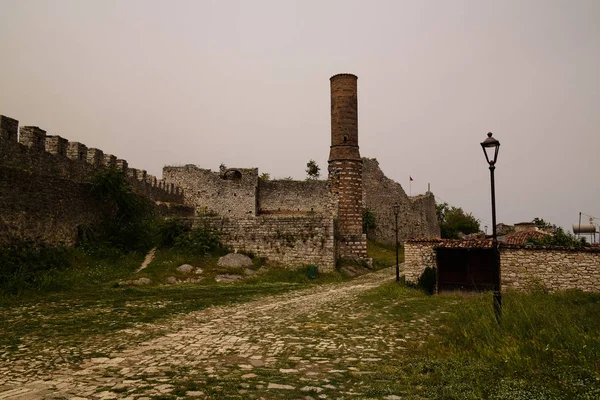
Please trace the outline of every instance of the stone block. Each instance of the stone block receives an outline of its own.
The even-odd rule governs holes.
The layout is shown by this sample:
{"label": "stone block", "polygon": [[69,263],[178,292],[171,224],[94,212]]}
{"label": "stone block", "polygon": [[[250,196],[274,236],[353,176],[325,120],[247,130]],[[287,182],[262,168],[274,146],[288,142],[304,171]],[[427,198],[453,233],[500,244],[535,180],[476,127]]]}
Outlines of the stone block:
{"label": "stone block", "polygon": [[45,146],[46,132],[38,127],[32,126],[25,126],[20,129],[19,142],[24,145],[30,148],[41,152],[45,151]]}
{"label": "stone block", "polygon": [[13,142],[18,142],[18,121],[14,119],[1,115],[0,116],[0,139],[1,139]]}
{"label": "stone block", "polygon": [[87,158],[87,150],[88,152],[87,146],[81,143],[77,142],[68,142],[67,149],[67,157],[72,160],[80,160],[85,161]]}
{"label": "stone block", "polygon": [[103,151],[95,148],[88,148],[86,158],[86,162],[94,166],[102,166],[104,162],[104,155]]}
{"label": "stone block", "polygon": [[57,135],[50,135],[46,137],[45,144],[45,148],[46,152],[56,155],[67,156],[68,144],[69,144],[68,140]]}

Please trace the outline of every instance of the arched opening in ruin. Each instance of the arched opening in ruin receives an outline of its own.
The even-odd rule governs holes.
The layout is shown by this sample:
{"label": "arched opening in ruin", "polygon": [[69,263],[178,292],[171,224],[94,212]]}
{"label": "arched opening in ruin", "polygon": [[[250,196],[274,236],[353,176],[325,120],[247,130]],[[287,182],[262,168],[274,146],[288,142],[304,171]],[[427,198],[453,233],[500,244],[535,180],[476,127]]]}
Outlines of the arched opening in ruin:
{"label": "arched opening in ruin", "polygon": [[222,177],[225,180],[237,181],[241,181],[242,179],[242,172],[236,169],[229,169],[227,170],[226,170]]}

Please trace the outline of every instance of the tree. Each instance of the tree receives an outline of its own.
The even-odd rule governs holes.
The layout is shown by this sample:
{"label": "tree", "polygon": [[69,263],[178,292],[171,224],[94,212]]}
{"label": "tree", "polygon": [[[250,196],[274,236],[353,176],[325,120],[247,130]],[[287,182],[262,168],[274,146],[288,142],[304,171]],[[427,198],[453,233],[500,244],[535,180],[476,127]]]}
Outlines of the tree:
{"label": "tree", "polygon": [[362,217],[363,233],[364,233],[368,235],[370,231],[374,230],[377,226],[376,221],[376,217],[375,213],[372,209],[368,208],[364,208]]}
{"label": "tree", "polygon": [[221,163],[219,167],[220,174],[222,175],[226,172],[227,168],[227,166],[223,163]]}
{"label": "tree", "polygon": [[565,232],[562,228],[555,225],[550,225],[555,227],[554,234],[545,236],[541,238],[532,238],[531,241],[534,245],[551,246],[578,247],[582,247],[588,245],[584,237],[579,239],[569,232]]}
{"label": "tree", "polygon": [[441,238],[455,239],[459,238],[459,232],[466,234],[476,233],[480,231],[480,222],[472,214],[466,213],[459,207],[450,206],[448,203],[444,202],[444,203],[436,205],[436,210],[441,231]]}
{"label": "tree", "polygon": [[270,179],[270,174],[265,172],[266,173],[263,173],[259,175],[259,179],[263,181],[269,181]]}
{"label": "tree", "polygon": [[556,230],[557,226],[548,222],[543,219],[536,217],[535,217],[532,222],[537,227],[542,228],[540,229]]}
{"label": "tree", "polygon": [[306,170],[307,176],[307,180],[315,180],[319,179],[320,175],[320,168],[315,161],[311,159],[306,165],[307,166]]}

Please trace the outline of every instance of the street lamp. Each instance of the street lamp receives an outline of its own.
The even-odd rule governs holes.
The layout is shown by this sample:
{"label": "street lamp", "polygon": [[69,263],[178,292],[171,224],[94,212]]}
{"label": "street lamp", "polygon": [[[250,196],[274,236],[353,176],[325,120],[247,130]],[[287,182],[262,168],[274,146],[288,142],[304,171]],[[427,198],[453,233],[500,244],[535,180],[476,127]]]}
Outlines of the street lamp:
{"label": "street lamp", "polygon": [[398,217],[400,209],[400,205],[398,203],[394,203],[392,206],[393,213],[395,217],[395,233],[396,255],[396,282],[398,283],[400,282],[399,265],[399,255],[398,257],[399,251],[398,229]]}
{"label": "street lamp", "polygon": [[495,189],[494,172],[500,145],[499,141],[492,137],[492,133],[490,131],[485,139],[481,144],[487,161],[489,165],[491,185],[492,222],[492,239],[496,272],[494,287],[493,301],[494,311],[498,323],[500,323],[502,315],[501,284],[500,257],[497,238],[496,221],[495,194]]}

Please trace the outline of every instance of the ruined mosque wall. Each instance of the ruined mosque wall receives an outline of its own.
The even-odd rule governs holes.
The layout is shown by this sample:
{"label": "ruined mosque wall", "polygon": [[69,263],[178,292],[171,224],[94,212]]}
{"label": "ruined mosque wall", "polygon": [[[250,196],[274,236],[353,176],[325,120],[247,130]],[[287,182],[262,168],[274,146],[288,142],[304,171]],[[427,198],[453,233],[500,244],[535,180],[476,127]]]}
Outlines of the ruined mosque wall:
{"label": "ruined mosque wall", "polygon": [[164,166],[163,171],[163,179],[170,184],[183,188],[183,200],[185,204],[194,207],[197,214],[215,214],[232,218],[243,218],[257,215],[257,208],[258,168],[229,168],[225,173],[215,172],[189,164],[181,167],[175,166]]}
{"label": "ruined mosque wall", "polygon": [[332,272],[335,268],[335,252],[334,221],[332,217],[320,215],[263,215],[253,218],[199,217],[194,220],[194,225],[204,225],[218,232],[222,243],[234,251],[244,252],[267,258],[269,263],[291,268],[295,268],[308,265],[317,265],[320,272]]}
{"label": "ruined mosque wall", "polygon": [[[18,121],[4,116],[0,117],[0,243],[6,243],[15,239],[34,240],[50,244],[74,244],[77,238],[78,225],[97,222],[102,214],[98,203],[90,196],[90,186],[87,182],[92,175],[108,167],[119,168],[127,172],[127,178],[135,192],[152,200],[166,204],[182,203],[183,197],[181,189],[158,180],[144,171],[128,168],[126,161],[117,158],[98,149],[90,148],[78,142],[71,142],[59,136],[48,136],[45,131],[37,127],[25,126],[19,130]],[[187,214],[181,207],[174,207],[180,215]],[[163,206],[159,212],[168,212],[173,207]]]}
{"label": "ruined mosque wall", "polygon": [[264,214],[297,214],[310,213],[325,214],[330,212],[332,205],[332,199],[327,181],[309,180],[304,181],[282,180],[277,180],[267,181],[259,180],[258,193],[259,194],[258,201],[259,213]]}
{"label": "ruined mosque wall", "polygon": [[440,236],[440,229],[436,214],[435,199],[433,193],[429,192],[423,195],[408,197],[400,184],[385,176],[376,159],[363,158],[363,194],[365,207],[373,211],[375,215],[376,228],[369,232],[368,237],[377,241],[391,244],[395,243],[395,217],[391,206],[397,202],[400,206],[400,211],[398,219],[399,241],[402,242],[411,238],[432,238]]}

